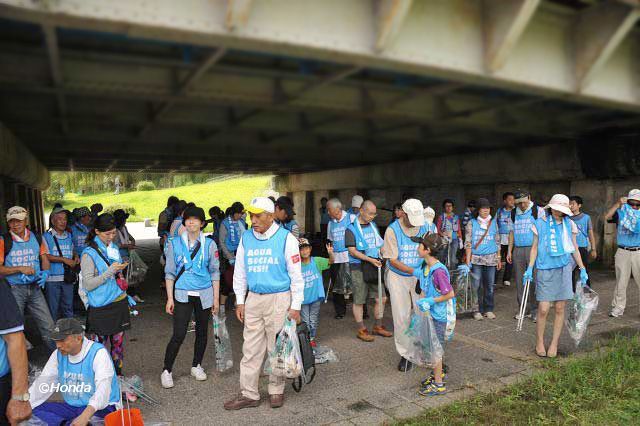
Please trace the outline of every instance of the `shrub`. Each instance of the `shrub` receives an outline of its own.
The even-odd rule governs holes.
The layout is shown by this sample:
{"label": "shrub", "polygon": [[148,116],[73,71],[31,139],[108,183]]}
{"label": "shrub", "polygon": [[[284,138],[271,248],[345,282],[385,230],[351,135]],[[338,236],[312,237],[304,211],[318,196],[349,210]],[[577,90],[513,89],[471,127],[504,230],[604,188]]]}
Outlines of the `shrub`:
{"label": "shrub", "polygon": [[152,191],[156,189],[156,188],[155,184],[151,181],[139,181],[137,185],[137,191]]}
{"label": "shrub", "polygon": [[121,209],[133,216],[137,213],[134,207],[129,205],[123,204],[112,204],[114,205],[109,205],[104,208],[103,213],[108,213],[113,214],[115,210]]}

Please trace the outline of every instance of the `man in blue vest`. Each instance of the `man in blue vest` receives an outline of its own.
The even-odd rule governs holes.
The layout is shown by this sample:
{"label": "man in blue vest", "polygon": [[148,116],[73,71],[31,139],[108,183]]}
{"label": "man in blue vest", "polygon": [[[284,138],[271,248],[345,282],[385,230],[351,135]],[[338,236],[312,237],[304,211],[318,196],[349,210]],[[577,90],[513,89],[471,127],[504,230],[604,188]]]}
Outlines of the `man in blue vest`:
{"label": "man in blue vest", "polygon": [[617,223],[617,241],[618,249],[615,255],[616,285],[612,302],[612,308],[609,315],[613,317],[622,317],[626,306],[626,296],[628,283],[632,275],[640,290],[640,189],[632,189],[627,196],[621,198],[606,212],[605,219],[610,223]]}
{"label": "man in blue vest", "polygon": [[[258,384],[266,352],[274,349],[277,334],[281,330],[287,316],[296,322],[300,320],[300,311],[304,296],[304,281],[302,275],[298,241],[291,233],[274,222],[274,213],[275,207],[273,201],[265,197],[257,197],[252,200],[247,210],[250,214],[252,229],[243,234],[237,250],[234,277],[234,291],[236,295],[236,316],[244,325],[243,357],[240,364],[240,394],[223,404],[227,411],[259,406],[260,402]],[[270,406],[275,408],[282,407],[284,400],[285,377],[270,376],[268,389]]]}
{"label": "man in blue vest", "polygon": [[28,384],[28,360],[24,332],[23,318],[11,291],[7,285],[0,281],[0,425],[16,424],[31,417],[31,407],[29,403]]}
{"label": "man in blue vest", "polygon": [[502,281],[504,286],[511,286],[512,270],[512,265],[506,262],[506,255],[508,254],[509,238],[510,233],[513,226],[511,219],[511,213],[515,206],[515,194],[511,192],[505,192],[502,197],[503,199],[503,205],[496,213],[496,217],[499,234],[501,248],[500,253],[501,261],[503,266],[502,270],[497,272],[495,280],[496,288],[498,283]]}
{"label": "man in blue vest", "polygon": [[[589,215],[581,211],[583,203],[582,197],[575,195],[569,197],[570,201],[570,208],[573,214],[570,218],[577,225],[579,233],[576,235],[576,239],[581,257],[586,268],[590,260],[592,261],[597,258],[597,253],[593,223]],[[579,269],[576,264],[573,275],[573,287],[574,293],[580,274]],[[590,279],[586,284],[590,287]]]}
{"label": "man in blue vest", "polygon": [[242,203],[238,202],[234,202],[230,208],[228,209],[229,213],[221,223],[219,234],[219,248],[222,254],[220,269],[222,274],[221,299],[222,312],[224,313],[224,307],[226,303],[227,297],[233,293],[233,279],[236,257],[236,252],[242,235],[247,228],[242,218],[244,211],[244,207]]}
{"label": "man in blue vest", "polygon": [[334,251],[334,262],[331,266],[330,273],[333,295],[333,301],[336,319],[343,319],[346,313],[346,302],[345,298],[351,293],[351,282],[348,251],[345,245],[345,232],[347,228],[351,223],[351,219],[350,214],[343,210],[342,204],[340,200],[336,198],[332,198],[327,203],[327,208],[330,219],[327,230],[327,239],[332,246]]}
{"label": "man in blue vest", "polygon": [[402,214],[399,220],[392,223],[385,231],[384,244],[381,251],[384,258],[388,260],[389,266],[385,279],[390,295],[394,326],[394,335],[396,348],[401,357],[398,367],[399,371],[406,371],[412,368],[412,364],[405,357],[411,347],[411,342],[404,333],[409,325],[411,314],[417,300],[420,296],[416,291],[417,278],[411,274],[421,265],[423,260],[418,253],[418,243],[411,240],[412,237],[422,237],[428,232],[428,228],[425,224],[424,209],[422,204],[419,200],[409,198],[402,205]]}
{"label": "man in blue vest", "polygon": [[0,276],[4,276],[10,286],[20,310],[24,316],[25,311],[31,314],[38,328],[46,346],[53,352],[55,345],[48,337],[49,332],[53,326],[53,320],[41,289],[45,286],[49,273],[50,265],[47,256],[48,252],[46,243],[39,236],[27,229],[28,214],[27,210],[19,206],[14,206],[7,211],[7,218],[9,233],[0,238]]}
{"label": "man in blue vest", "polygon": [[[111,357],[103,344],[84,338],[84,327],[74,318],[63,318],[57,321],[51,333],[51,338],[56,342],[57,350],[52,353],[41,373],[29,389],[30,401],[35,416],[49,425],[67,424],[69,422],[74,425],[87,425],[92,417],[104,418],[108,414],[120,408],[121,392]],[[46,402],[54,392],[61,392],[64,402]]]}

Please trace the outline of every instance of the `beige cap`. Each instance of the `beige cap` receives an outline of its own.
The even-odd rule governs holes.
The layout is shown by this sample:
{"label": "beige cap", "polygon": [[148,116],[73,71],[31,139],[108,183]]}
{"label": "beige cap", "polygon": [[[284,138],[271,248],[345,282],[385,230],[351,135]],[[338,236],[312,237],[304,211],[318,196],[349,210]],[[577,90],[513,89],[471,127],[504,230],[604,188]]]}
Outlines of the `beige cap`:
{"label": "beige cap", "polygon": [[359,195],[354,195],[352,198],[351,205],[352,207],[359,208],[361,207],[364,201],[363,197]]}
{"label": "beige cap", "polygon": [[425,222],[424,213],[424,209],[422,204],[420,200],[414,199],[407,199],[402,206],[403,211],[406,213],[410,223],[412,226],[417,227],[423,226]]}
{"label": "beige cap", "polygon": [[632,189],[629,193],[627,199],[630,200],[640,201],[640,189]]}
{"label": "beige cap", "polygon": [[26,209],[20,206],[15,206],[8,209],[6,217],[6,220],[9,221],[13,219],[21,220],[26,220],[27,216],[28,218],[28,213]]}
{"label": "beige cap", "polygon": [[429,206],[424,209],[424,216],[426,223],[430,225],[433,223],[435,216],[435,212],[433,208]]}
{"label": "beige cap", "polygon": [[574,216],[569,206],[570,200],[566,195],[562,194],[555,194],[551,199],[545,208],[550,208],[554,210],[560,211],[568,216]]}

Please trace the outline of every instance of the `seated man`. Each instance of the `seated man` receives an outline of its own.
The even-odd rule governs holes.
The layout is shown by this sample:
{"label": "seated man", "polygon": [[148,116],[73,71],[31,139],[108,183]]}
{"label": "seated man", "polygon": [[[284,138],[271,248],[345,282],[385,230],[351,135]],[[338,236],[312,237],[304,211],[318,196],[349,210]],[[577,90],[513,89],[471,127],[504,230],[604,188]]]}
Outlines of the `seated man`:
{"label": "seated man", "polygon": [[[93,415],[102,418],[121,407],[121,396],[118,381],[110,355],[103,345],[85,338],[83,326],[74,318],[64,318],[57,321],[49,337],[55,341],[57,348],[50,357],[41,374],[29,389],[30,401],[34,415],[49,425],[58,425],[68,421],[76,425],[86,425]],[[45,402],[56,390],[62,394],[64,402]]]}

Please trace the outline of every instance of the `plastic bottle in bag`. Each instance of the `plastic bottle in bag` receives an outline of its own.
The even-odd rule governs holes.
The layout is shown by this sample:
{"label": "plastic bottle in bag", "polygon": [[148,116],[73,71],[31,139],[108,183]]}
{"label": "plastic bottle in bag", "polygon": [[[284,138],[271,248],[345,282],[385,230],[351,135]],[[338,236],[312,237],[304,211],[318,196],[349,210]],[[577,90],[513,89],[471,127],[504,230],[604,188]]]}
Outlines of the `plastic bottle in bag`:
{"label": "plastic bottle in bag", "polygon": [[233,361],[231,343],[230,338],[226,324],[226,316],[219,317],[218,315],[213,315],[213,331],[215,343],[215,349],[216,371],[223,372],[233,368]]}

